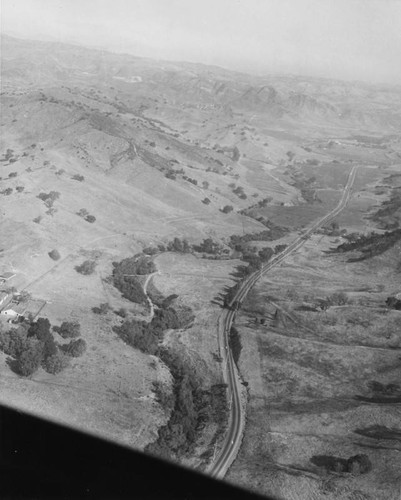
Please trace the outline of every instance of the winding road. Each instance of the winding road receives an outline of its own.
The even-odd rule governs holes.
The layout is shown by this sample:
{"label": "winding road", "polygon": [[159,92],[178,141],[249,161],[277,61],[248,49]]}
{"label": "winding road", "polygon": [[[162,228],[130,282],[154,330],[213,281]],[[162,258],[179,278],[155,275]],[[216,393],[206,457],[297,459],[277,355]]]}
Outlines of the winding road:
{"label": "winding road", "polygon": [[316,222],[281,252],[271,259],[267,264],[243,281],[237,293],[231,302],[230,309],[224,309],[219,318],[218,326],[219,330],[219,345],[220,355],[223,361],[223,375],[228,387],[228,399],[230,406],[230,413],[228,426],[223,444],[208,468],[209,475],[222,479],[236,457],[240,447],[245,425],[245,389],[241,382],[240,376],[229,346],[229,333],[235,318],[236,312],[250,290],[263,275],[280,264],[290,255],[299,249],[305,242],[317,229],[326,224],[343,210],[349,201],[358,166],[353,166],[350,172],[340,201],[334,209]]}

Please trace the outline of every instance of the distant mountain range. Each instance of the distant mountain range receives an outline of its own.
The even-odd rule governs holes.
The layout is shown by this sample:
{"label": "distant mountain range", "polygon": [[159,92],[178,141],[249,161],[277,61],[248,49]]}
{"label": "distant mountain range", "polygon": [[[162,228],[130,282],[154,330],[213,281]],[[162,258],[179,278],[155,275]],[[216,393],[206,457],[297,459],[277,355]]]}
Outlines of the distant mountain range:
{"label": "distant mountain range", "polygon": [[68,82],[77,84],[98,82],[103,83],[117,80],[139,85],[142,93],[165,95],[184,105],[214,106],[228,113],[253,113],[271,118],[287,118],[291,120],[322,120],[340,125],[375,127],[392,129],[401,127],[401,87],[382,86],[322,79],[290,76],[259,77],[199,64],[156,61],[125,54],[118,54],[61,43],[29,41],[3,35],[1,60],[3,85],[18,84],[25,86],[50,86]]}

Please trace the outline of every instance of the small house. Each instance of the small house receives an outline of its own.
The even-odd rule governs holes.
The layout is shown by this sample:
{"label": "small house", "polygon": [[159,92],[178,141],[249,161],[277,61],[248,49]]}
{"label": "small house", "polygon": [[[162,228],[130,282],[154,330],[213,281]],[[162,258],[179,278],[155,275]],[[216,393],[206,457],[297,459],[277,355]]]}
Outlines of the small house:
{"label": "small house", "polygon": [[19,317],[23,315],[26,309],[26,304],[21,303],[17,304],[13,303],[7,306],[1,310],[0,314],[4,316],[7,316],[11,318],[15,318]]}

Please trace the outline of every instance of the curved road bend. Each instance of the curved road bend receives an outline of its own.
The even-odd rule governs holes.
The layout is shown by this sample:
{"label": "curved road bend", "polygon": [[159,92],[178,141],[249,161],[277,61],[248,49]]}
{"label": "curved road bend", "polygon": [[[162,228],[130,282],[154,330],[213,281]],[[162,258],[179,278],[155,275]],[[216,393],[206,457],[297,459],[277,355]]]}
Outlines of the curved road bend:
{"label": "curved road bend", "polygon": [[[240,447],[245,424],[245,407],[242,401],[241,394],[242,386],[238,370],[229,347],[229,333],[236,314],[236,310],[224,309],[218,321],[219,329],[219,338],[220,354],[223,360],[223,373],[224,379],[228,386],[228,400],[230,404],[230,414],[228,427],[223,445],[208,468],[209,474],[217,478],[223,478],[236,457]],[[290,255],[299,249],[312,234],[320,227],[324,225],[339,214],[345,207],[349,201],[358,166],[354,166],[350,172],[340,201],[336,207],[325,216],[316,222],[299,237],[294,240],[285,250],[277,255],[260,270],[249,276],[241,285],[231,304],[241,304],[249,291],[262,276],[274,267],[280,264]]]}

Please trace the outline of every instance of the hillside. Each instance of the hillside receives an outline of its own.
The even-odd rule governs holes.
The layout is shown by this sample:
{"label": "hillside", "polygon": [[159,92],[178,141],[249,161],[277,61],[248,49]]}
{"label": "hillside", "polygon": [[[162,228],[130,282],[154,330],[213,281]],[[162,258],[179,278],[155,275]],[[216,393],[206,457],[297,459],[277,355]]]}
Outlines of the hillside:
{"label": "hillside", "polygon": [[[270,432],[260,400],[274,403],[293,426],[292,405],[314,404],[313,398],[331,398],[369,395],[363,381],[354,381],[346,393],[341,392],[349,380],[336,371],[338,386],[331,382],[322,393],[318,387],[330,375],[323,366],[330,350],[308,370],[309,355],[301,340],[291,340],[291,353],[298,357],[290,362],[279,330],[271,342],[262,328],[251,326],[253,307],[272,295],[289,314],[304,304],[294,296],[297,283],[307,288],[307,307],[334,291],[347,290],[358,306],[358,318],[364,316],[364,300],[380,309],[387,293],[395,294],[397,283],[393,275],[399,244],[374,257],[374,272],[368,280],[369,264],[352,264],[329,251],[351,235],[398,229],[400,224],[401,88],[291,76],[254,76],[198,64],[158,61],[60,43],[40,42],[2,36],[1,69],[0,186],[0,273],[5,276],[0,291],[15,302],[23,293],[30,298],[24,314],[32,319],[47,318],[54,327],[56,341],[64,345],[56,327],[67,321],[78,321],[87,348],[81,357],[74,358],[65,370],[52,375],[41,366],[27,378],[14,369],[6,350],[0,353],[0,401],[121,442],[141,450],[146,449],[204,471],[223,438],[228,412],[217,326],[226,291],[239,280],[246,264],[260,265],[337,205],[353,165],[359,166],[348,208],[337,217],[335,225],[321,229],[298,256],[260,283],[246,303],[238,323],[244,347],[238,366],[249,385],[250,418],[241,452],[229,475],[230,480],[277,494],[294,490],[294,484],[285,476],[270,491],[263,478],[267,470],[256,460],[270,453],[268,446],[284,447],[282,443],[265,440],[258,448],[250,470],[243,469],[254,449],[254,423],[262,420],[265,431]],[[370,379],[390,384],[398,372],[375,378],[374,370],[387,370],[396,354],[396,333],[385,341],[358,328],[354,343],[368,343],[387,350],[369,372]],[[283,457],[278,451],[273,460],[319,476],[299,453]],[[316,319],[303,313],[302,322],[317,322],[324,337],[332,334],[327,317]],[[335,355],[341,357],[349,341],[337,332]],[[288,378],[277,381],[281,362],[289,363]],[[377,408],[379,425],[395,426],[391,411],[387,422]],[[1,315],[0,333],[15,328]],[[278,383],[267,395],[262,381]],[[362,370],[368,370],[359,351],[354,351]],[[271,374],[266,361],[272,356],[276,365]],[[294,382],[301,371],[306,383]],[[295,420],[304,411],[296,407]]]}

